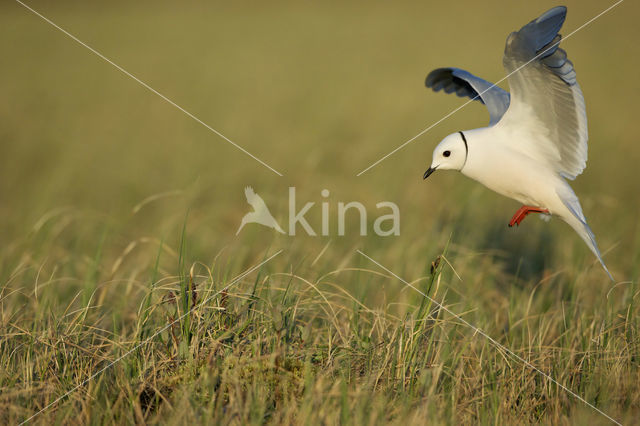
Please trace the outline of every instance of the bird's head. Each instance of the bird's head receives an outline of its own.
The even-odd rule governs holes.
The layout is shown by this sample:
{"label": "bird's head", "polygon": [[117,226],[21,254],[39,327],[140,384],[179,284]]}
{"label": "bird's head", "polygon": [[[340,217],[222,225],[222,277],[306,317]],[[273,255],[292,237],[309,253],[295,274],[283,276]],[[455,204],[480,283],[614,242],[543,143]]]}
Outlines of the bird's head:
{"label": "bird's head", "polygon": [[468,147],[466,138],[462,132],[457,132],[446,137],[438,144],[433,153],[433,157],[431,165],[425,173],[424,180],[437,170],[445,170],[449,169],[456,170],[461,170],[464,166],[466,162],[468,151]]}

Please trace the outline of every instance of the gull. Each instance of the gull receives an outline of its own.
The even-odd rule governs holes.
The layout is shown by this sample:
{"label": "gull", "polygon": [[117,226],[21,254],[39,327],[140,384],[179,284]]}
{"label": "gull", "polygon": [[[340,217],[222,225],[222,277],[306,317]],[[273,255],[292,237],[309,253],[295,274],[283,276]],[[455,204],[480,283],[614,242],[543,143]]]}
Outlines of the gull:
{"label": "gull", "polygon": [[585,104],[572,62],[568,59],[565,51],[559,47],[561,37],[558,33],[565,21],[567,10],[563,5],[551,9],[507,37],[503,60],[511,93],[462,69],[456,68],[438,68],[429,73],[425,85],[435,91],[439,90],[480,101],[487,107],[490,118],[489,127],[456,132],[444,138],[435,148],[431,165],[424,174],[424,180],[437,170],[456,170],[496,192],[524,204],[509,221],[509,226],[519,225],[529,213],[542,213],[546,219],[555,214],[572,227],[596,256],[609,277],[613,279],[602,258],[593,233],[587,223],[578,198],[567,181],[575,179],[586,168],[588,135]]}
{"label": "gull", "polygon": [[249,186],[245,188],[245,196],[248,202],[252,207],[254,211],[248,213],[242,218],[241,223],[236,233],[237,236],[246,223],[257,223],[272,228],[281,233],[285,233],[271,214],[263,199],[259,195],[254,192],[253,188]]}

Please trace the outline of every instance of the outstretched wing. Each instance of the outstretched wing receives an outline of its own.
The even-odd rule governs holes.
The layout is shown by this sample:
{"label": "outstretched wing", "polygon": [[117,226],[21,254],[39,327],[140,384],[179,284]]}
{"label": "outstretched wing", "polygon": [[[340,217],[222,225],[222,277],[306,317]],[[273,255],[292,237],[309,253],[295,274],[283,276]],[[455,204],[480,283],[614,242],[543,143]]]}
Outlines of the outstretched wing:
{"label": "outstretched wing", "polygon": [[249,186],[245,188],[245,195],[248,203],[253,207],[254,211],[259,212],[264,210],[268,210],[263,200],[260,196],[255,193],[252,187]]}
{"label": "outstretched wing", "polygon": [[477,100],[486,105],[490,116],[490,125],[496,124],[508,109],[510,101],[510,96],[508,92],[495,85],[464,70],[456,68],[439,68],[430,72],[426,78],[425,85],[435,91],[443,90],[447,93],[454,93],[460,97],[467,97],[473,100]]}
{"label": "outstretched wing", "polygon": [[566,7],[560,6],[550,10],[507,37],[503,61],[508,77],[511,93],[511,104],[502,121],[506,129],[519,127],[529,136],[515,141],[513,147],[540,161],[550,164],[556,172],[566,178],[573,179],[586,168],[588,135],[586,112],[583,95],[576,79],[576,75],[572,62],[568,59],[565,51],[558,47],[561,37],[558,33],[564,22],[566,15]]}

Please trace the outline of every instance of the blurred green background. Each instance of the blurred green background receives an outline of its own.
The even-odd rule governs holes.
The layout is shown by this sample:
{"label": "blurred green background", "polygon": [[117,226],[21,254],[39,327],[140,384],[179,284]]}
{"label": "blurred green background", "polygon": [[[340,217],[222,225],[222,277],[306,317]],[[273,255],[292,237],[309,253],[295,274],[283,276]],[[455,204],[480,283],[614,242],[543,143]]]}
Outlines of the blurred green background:
{"label": "blurred green background", "polygon": [[[284,174],[277,176],[13,1],[2,4],[0,43],[4,64],[0,69],[0,232],[5,248],[5,269],[27,251],[39,261],[53,254],[35,242],[47,240],[71,255],[94,251],[103,228],[107,239],[105,251],[115,257],[132,241],[142,238],[162,239],[176,245],[186,213],[192,258],[210,259],[221,250],[260,253],[270,246],[289,249],[290,257],[315,257],[328,242],[324,267],[334,269],[358,247],[373,250],[386,264],[403,266],[409,252],[417,264],[415,274],[451,239],[461,264],[478,255],[498,271],[514,272],[516,265],[527,266],[533,279],[577,265],[603,286],[609,285],[582,241],[563,222],[529,219],[517,230],[505,226],[518,205],[453,172],[439,173],[425,183],[420,178],[438,141],[451,132],[487,125],[487,113],[478,102],[468,106],[359,178],[357,173],[465,101],[427,90],[422,83],[427,72],[439,66],[460,66],[494,82],[505,76],[500,62],[506,35],[556,3],[548,1],[516,4],[495,1],[458,4],[423,2],[224,3],[188,2],[177,8],[173,2],[29,2],[31,6]],[[590,136],[588,169],[573,184],[609,266],[618,280],[632,279],[640,242],[637,165],[640,159],[637,137],[638,57],[637,3],[627,1],[562,43],[575,65],[587,103]],[[287,188],[295,185],[300,202],[316,201],[310,220],[318,230],[320,190],[329,188],[332,220],[336,218],[337,201],[361,201],[368,207],[372,223],[376,202],[387,200],[398,203],[401,213],[401,236],[360,238],[353,222],[345,237],[337,238],[334,220],[330,237],[282,236],[253,224],[234,236],[241,217],[249,210],[242,189],[251,184],[283,224],[287,220]],[[602,11],[609,2],[567,2],[569,12],[563,31],[566,35]],[[45,237],[35,237],[45,224],[52,228]]]}
{"label": "blurred green background", "polygon": [[[256,263],[268,251],[285,250],[268,265],[271,272],[294,272],[317,283],[338,269],[329,279],[372,308],[403,315],[421,302],[399,281],[363,278],[347,268],[377,268],[354,252],[359,248],[409,281],[428,275],[431,261],[448,246],[447,258],[462,279],[446,268],[441,286],[456,312],[471,311],[496,333],[507,318],[528,315],[534,285],[544,285],[530,315],[547,314],[560,325],[564,319],[564,300],[572,299],[589,320],[605,311],[615,319],[631,305],[636,287],[620,286],[610,294],[611,283],[583,242],[568,226],[556,219],[547,224],[531,216],[516,230],[506,225],[519,205],[454,172],[438,173],[425,182],[421,179],[437,143],[451,132],[487,125],[489,116],[480,103],[469,105],[363,175],[356,174],[466,101],[425,89],[424,78],[434,68],[456,65],[493,82],[503,78],[502,55],[506,36],[558,3],[549,1],[525,2],[335,2],[56,2],[32,0],[29,5],[285,175],[279,177],[12,0],[0,3],[0,278],[9,308],[1,310],[0,319],[36,330],[46,310],[57,320],[71,307],[93,309],[92,324],[130,334],[162,240],[167,254],[160,260],[160,276],[175,279],[182,227],[186,222],[186,264],[222,264],[225,277]],[[590,137],[588,169],[572,183],[613,276],[619,281],[637,280],[640,255],[638,110],[640,49],[639,4],[627,0],[562,43],[575,65],[587,105]],[[242,191],[252,185],[284,227],[287,220],[288,187],[296,186],[299,203],[316,202],[308,219],[319,232],[321,190],[330,190],[331,236],[288,236],[251,224],[235,235],[242,216],[250,210]],[[337,237],[337,203],[357,200],[368,206],[370,232],[379,201],[397,202],[401,212],[400,237],[360,236],[353,215],[344,237]],[[566,36],[614,2],[566,1],[569,12],[562,32]],[[19,357],[29,378],[30,353]],[[94,306],[86,300],[94,290],[98,296]],[[549,334],[550,346],[557,344],[555,331]]]}

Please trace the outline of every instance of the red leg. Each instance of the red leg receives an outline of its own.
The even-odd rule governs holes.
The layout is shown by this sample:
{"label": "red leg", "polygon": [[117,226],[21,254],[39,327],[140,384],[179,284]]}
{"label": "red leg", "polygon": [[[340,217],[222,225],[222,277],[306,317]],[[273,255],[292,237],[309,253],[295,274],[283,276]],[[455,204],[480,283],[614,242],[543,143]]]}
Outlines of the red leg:
{"label": "red leg", "polygon": [[509,227],[512,227],[514,224],[519,226],[519,225],[529,213],[541,213],[550,214],[549,210],[530,206],[525,206],[523,205],[513,216],[509,223]]}

